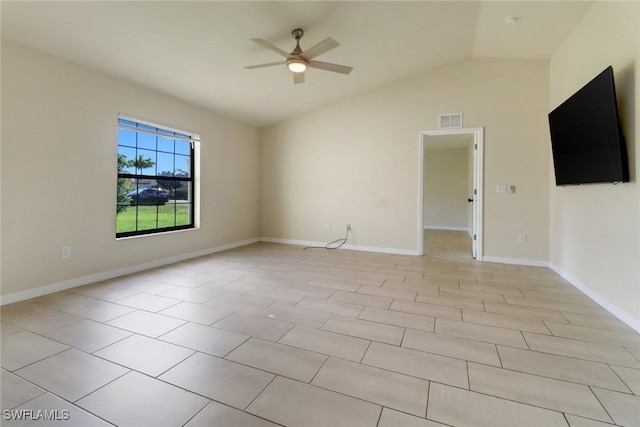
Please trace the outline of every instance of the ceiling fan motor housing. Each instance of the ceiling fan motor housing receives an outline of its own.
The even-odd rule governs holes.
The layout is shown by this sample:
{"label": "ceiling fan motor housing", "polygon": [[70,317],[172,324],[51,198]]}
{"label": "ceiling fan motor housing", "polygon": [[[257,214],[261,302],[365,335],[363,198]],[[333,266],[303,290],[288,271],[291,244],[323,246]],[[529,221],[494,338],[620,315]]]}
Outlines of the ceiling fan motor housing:
{"label": "ceiling fan motor housing", "polygon": [[299,44],[300,39],[303,37],[304,33],[303,29],[298,28],[293,30],[291,34],[296,41],[296,46],[287,59],[286,63],[289,69],[294,72],[304,72],[307,68],[309,64],[307,59],[302,56],[303,51]]}

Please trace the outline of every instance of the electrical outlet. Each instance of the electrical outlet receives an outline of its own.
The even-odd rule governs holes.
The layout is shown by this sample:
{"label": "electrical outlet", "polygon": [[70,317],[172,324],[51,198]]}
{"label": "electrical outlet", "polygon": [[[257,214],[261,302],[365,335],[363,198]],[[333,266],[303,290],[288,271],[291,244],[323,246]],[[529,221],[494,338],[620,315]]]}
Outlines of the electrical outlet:
{"label": "electrical outlet", "polygon": [[330,231],[331,229],[331,224],[328,222],[327,221],[324,225],[324,229],[327,231]]}
{"label": "electrical outlet", "polygon": [[351,224],[348,224],[346,225],[347,231],[351,231]]}
{"label": "electrical outlet", "polygon": [[527,240],[527,235],[524,233],[519,233],[518,236],[518,242],[525,243]]}
{"label": "electrical outlet", "polygon": [[61,249],[61,258],[66,259],[70,258],[71,256],[71,247],[69,246],[62,246]]}

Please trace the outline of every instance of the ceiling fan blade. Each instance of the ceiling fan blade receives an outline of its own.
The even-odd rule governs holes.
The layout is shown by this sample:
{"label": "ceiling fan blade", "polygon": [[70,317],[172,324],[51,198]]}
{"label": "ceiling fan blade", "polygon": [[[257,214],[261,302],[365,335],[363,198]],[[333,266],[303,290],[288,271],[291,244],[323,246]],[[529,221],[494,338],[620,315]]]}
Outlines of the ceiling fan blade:
{"label": "ceiling fan blade", "polygon": [[289,56],[289,53],[288,53],[274,45],[262,39],[256,38],[249,39],[261,46],[273,51],[285,57],[285,58]]}
{"label": "ceiling fan blade", "polygon": [[302,56],[306,59],[309,60],[318,56],[341,45],[330,37],[328,37],[307,50],[303,52]]}
{"label": "ceiling fan blade", "polygon": [[347,75],[353,70],[353,67],[330,63],[319,61],[309,61],[309,67],[335,72]]}
{"label": "ceiling fan blade", "polygon": [[269,63],[254,65],[243,67],[247,69],[252,69],[261,68],[279,65],[283,65],[286,64],[286,61],[280,61],[278,62]]}
{"label": "ceiling fan blade", "polygon": [[294,84],[304,83],[305,81],[305,73],[303,72],[292,72],[293,76]]}

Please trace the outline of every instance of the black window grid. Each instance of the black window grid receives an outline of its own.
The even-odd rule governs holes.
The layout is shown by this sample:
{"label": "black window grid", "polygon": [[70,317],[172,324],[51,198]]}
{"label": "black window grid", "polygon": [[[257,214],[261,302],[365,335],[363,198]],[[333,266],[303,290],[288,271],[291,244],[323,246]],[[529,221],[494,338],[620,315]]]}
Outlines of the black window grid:
{"label": "black window grid", "polygon": [[[191,139],[190,135],[120,118],[118,122],[120,129],[127,130],[135,133],[135,144],[120,145],[120,137],[118,143],[120,153],[120,147],[135,148],[135,154],[134,159],[138,159],[140,147],[138,142],[141,134],[138,130],[155,133],[155,149],[143,148],[147,151],[153,151],[155,156],[154,162],[155,174],[150,174],[122,172],[118,172],[118,180],[123,179],[136,183],[135,190],[140,190],[140,181],[155,182],[154,188],[161,189],[159,181],[172,182],[174,198],[173,203],[173,226],[160,226],[160,205],[157,203],[151,206],[155,207],[155,227],[140,226],[140,207],[139,200],[136,200],[135,206],[131,206],[126,209],[135,208],[135,230],[116,231],[116,237],[119,238],[167,232],[195,228],[194,215],[196,203],[195,196],[195,183],[194,178],[195,172],[194,143]],[[173,155],[172,171],[166,171],[158,172],[158,153]],[[189,162],[188,171],[188,176],[176,175],[176,160],[178,156],[188,158]],[[187,193],[187,202],[178,203],[176,199],[177,186],[186,183]],[[158,143],[161,137],[173,141],[173,151],[161,150]],[[178,211],[178,206],[186,207],[188,219],[186,224],[179,224]],[[188,154],[176,151],[176,140],[188,142]],[[143,169],[133,167],[136,172]],[[171,174],[159,175],[163,172],[168,172]]]}

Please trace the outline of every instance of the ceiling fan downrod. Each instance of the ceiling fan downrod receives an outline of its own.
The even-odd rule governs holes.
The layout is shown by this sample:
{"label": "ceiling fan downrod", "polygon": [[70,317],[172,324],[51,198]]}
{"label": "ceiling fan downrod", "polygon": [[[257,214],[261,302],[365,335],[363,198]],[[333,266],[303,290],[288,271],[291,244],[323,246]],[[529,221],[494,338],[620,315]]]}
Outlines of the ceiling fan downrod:
{"label": "ceiling fan downrod", "polygon": [[303,52],[299,44],[300,40],[304,35],[304,31],[302,29],[298,28],[292,31],[292,36],[296,41],[296,46],[292,52],[291,53],[292,56],[299,57]]}

